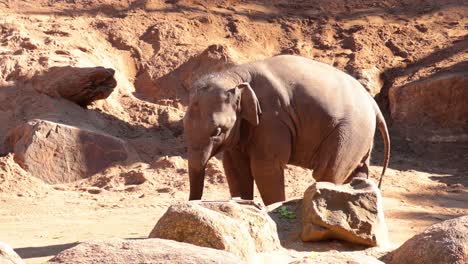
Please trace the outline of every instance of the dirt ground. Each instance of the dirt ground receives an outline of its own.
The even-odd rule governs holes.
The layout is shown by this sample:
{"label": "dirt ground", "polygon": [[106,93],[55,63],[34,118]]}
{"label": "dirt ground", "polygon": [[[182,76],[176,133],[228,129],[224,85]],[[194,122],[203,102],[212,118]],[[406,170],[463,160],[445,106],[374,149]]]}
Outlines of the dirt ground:
{"label": "dirt ground", "polygon": [[[56,190],[52,188],[49,192],[33,197],[2,195],[0,213],[1,218],[0,233],[3,241],[7,241],[27,263],[42,263],[59,252],[85,240],[119,237],[124,238],[146,238],[159,218],[173,201],[186,199],[187,191],[176,191],[169,193],[159,193],[155,191],[117,192],[108,191],[98,194],[91,194],[85,191],[67,190]],[[466,147],[461,155],[452,155],[452,151],[446,149],[446,157],[436,155],[431,157],[415,154],[408,150],[404,152],[394,151],[392,163],[384,181],[382,192],[391,248],[398,246],[415,234],[420,232],[432,224],[455,217],[468,214],[468,168],[466,164]],[[292,254],[305,251],[324,251],[332,249],[348,251],[362,251],[364,248],[342,244],[338,242],[320,243],[302,243],[297,236],[282,241],[282,245]],[[227,188],[208,186],[204,198],[209,199],[228,199]],[[293,183],[296,177],[288,177],[288,193],[301,193],[308,187],[307,180],[300,180],[301,184]],[[289,226],[278,226],[280,232],[287,232]],[[381,168],[373,165],[372,170],[377,175]],[[305,178],[311,178],[309,173]],[[257,195],[256,200],[260,201]]]}
{"label": "dirt ground", "polygon": [[[0,153],[0,240],[9,244],[28,263],[42,263],[61,251],[86,240],[110,238],[146,238],[157,221],[172,202],[188,199],[188,177],[180,121],[186,105],[187,89],[184,83],[193,77],[183,71],[185,63],[214,43],[227,47],[230,61],[238,63],[282,53],[300,54],[328,63],[348,72],[360,80],[377,99],[389,123],[392,145],[390,164],[382,185],[384,207],[391,243],[390,248],[394,248],[432,224],[468,213],[468,145],[464,142],[443,143],[407,141],[394,130],[388,111],[387,92],[391,87],[419,79],[467,60],[466,18],[468,7],[461,1],[270,1],[187,1],[129,1],[92,0],[22,1],[0,0],[0,87],[0,143],[11,129],[27,119],[61,115],[66,122],[81,127],[89,126],[88,115],[97,120],[94,128],[129,142],[141,158],[132,164],[116,165],[79,182],[47,184],[16,164],[13,154]],[[67,65],[79,67],[104,65],[116,69],[117,89],[109,98],[78,112],[28,91],[27,80],[51,67]],[[345,251],[361,251],[375,256],[379,253],[334,241],[321,243],[302,243],[294,236],[283,240],[282,245],[290,255],[334,249]],[[229,199],[229,193],[219,160],[214,158],[208,169],[204,199]],[[288,198],[300,197],[313,180],[309,170],[289,167],[286,173],[286,187]],[[372,157],[372,178],[377,179],[382,168],[383,148],[380,136],[376,136],[376,144]],[[142,184],[122,184],[122,175],[141,175],[147,180]],[[383,78],[375,78],[367,74],[374,64]],[[280,232],[288,234],[295,225],[278,227]],[[260,201],[257,190],[255,200]]]}

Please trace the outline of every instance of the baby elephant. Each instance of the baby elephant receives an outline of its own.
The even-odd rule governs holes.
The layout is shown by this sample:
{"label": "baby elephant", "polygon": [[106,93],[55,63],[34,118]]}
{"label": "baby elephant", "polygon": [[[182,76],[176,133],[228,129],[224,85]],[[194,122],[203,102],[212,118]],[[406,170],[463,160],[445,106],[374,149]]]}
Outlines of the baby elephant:
{"label": "baby elephant", "polygon": [[369,176],[369,162],[376,126],[379,130],[385,142],[385,159],[379,186],[388,164],[390,143],[386,123],[379,108],[373,99],[358,81],[343,72],[328,65],[298,56],[281,55],[252,63],[236,66],[225,71],[207,75],[196,81],[191,90],[190,101],[184,120],[184,129],[188,145],[190,190],[190,200],[198,200],[202,198],[206,163],[211,157],[223,150],[223,163],[231,196],[249,200],[253,199],[254,179],[265,205],[285,200],[284,179],[284,169],[286,164],[290,164],[313,169],[313,177],[318,181],[325,181],[342,184],[357,176]]}

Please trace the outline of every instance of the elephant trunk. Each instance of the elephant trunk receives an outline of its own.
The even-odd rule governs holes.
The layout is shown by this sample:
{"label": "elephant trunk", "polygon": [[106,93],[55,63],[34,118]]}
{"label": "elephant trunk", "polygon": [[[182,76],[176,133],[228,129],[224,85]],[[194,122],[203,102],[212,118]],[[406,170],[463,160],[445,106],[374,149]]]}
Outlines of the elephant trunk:
{"label": "elephant trunk", "polygon": [[189,162],[188,160],[189,170],[190,192],[189,200],[200,200],[202,197],[204,185],[205,172],[206,164],[211,157],[212,147],[211,143],[208,147],[202,150],[197,150],[189,149]]}
{"label": "elephant trunk", "polygon": [[193,166],[189,160],[189,173],[190,187],[190,191],[189,200],[200,200],[202,196],[203,192],[204,185],[205,169],[206,168],[202,167]]}

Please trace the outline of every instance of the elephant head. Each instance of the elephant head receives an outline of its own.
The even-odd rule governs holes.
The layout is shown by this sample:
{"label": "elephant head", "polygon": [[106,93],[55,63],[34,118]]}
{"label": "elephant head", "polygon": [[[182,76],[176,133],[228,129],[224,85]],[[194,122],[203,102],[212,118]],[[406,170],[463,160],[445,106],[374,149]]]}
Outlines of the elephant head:
{"label": "elephant head", "polygon": [[261,112],[260,106],[257,98],[251,86],[247,83],[236,84],[235,82],[226,80],[218,76],[211,76],[213,77],[201,79],[192,86],[188,109],[184,117],[184,131],[187,142],[189,165],[190,193],[189,200],[200,200],[203,193],[205,170],[206,165],[210,158],[221,151],[234,145],[239,141],[241,120],[245,120],[254,126],[258,125]]}

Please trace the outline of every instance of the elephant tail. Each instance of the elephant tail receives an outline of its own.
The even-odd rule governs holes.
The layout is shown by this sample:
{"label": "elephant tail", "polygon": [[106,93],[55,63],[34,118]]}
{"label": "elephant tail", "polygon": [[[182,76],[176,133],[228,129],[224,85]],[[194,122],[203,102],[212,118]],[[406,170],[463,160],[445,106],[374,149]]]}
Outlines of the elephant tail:
{"label": "elephant tail", "polygon": [[390,139],[387,126],[384,118],[378,106],[374,100],[374,106],[376,109],[376,124],[379,131],[383,139],[385,151],[384,158],[384,163],[381,175],[378,186],[379,190],[380,189],[382,182],[383,177],[388,166],[390,157]]}

